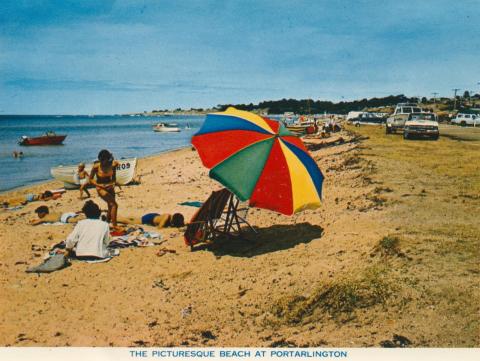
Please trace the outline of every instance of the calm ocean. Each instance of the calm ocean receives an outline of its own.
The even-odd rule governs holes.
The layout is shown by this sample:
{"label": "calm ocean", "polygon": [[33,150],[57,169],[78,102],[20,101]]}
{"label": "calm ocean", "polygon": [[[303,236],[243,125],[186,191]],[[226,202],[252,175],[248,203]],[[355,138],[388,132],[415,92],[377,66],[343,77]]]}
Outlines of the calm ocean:
{"label": "calm ocean", "polygon": [[[134,117],[126,116],[15,116],[0,115],[0,192],[41,181],[51,179],[50,168],[55,166],[76,164],[82,161],[88,163],[96,159],[99,149],[108,149],[114,154],[115,158],[142,157],[190,145],[191,136],[200,128],[205,116]],[[68,134],[63,146],[19,146],[17,142],[22,135],[39,136],[52,129],[58,134]],[[152,131],[152,125],[161,121],[177,123],[183,130],[178,133],[156,133]],[[21,159],[16,159],[11,155],[14,150],[23,152],[25,156]],[[183,129],[188,124],[192,129]]]}

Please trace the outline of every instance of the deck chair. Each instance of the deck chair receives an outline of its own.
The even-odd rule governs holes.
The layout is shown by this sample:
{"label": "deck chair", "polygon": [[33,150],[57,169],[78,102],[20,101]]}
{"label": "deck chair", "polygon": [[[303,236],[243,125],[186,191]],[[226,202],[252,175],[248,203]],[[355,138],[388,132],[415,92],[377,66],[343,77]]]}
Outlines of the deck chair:
{"label": "deck chair", "polygon": [[194,245],[204,242],[212,242],[217,238],[223,235],[228,237],[241,235],[241,225],[246,224],[254,231],[253,227],[246,221],[246,216],[248,211],[248,207],[239,208],[240,202],[228,189],[224,189],[212,192],[208,199],[204,202],[201,208],[196,212],[187,226],[184,236],[185,243],[193,249]]}

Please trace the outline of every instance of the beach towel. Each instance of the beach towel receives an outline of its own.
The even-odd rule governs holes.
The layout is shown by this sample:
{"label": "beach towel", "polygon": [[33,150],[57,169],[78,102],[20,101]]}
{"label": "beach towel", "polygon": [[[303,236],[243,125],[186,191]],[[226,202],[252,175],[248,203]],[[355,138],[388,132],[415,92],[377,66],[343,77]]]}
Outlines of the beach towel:
{"label": "beach towel", "polygon": [[157,239],[161,239],[161,234],[154,232],[147,232],[140,228],[129,233],[125,235],[114,237],[112,239],[108,246],[109,249],[123,248],[134,247],[148,247],[152,246],[159,245],[164,242],[154,242],[153,240]]}
{"label": "beach towel", "polygon": [[21,209],[25,206],[22,205],[18,205],[20,206],[16,206],[4,208],[2,209],[8,211],[13,211]]}
{"label": "beach towel", "polygon": [[69,219],[72,218],[74,218],[78,216],[78,214],[73,212],[65,212],[67,213],[63,213],[60,218],[60,222],[67,224]]}
{"label": "beach towel", "polygon": [[78,257],[72,258],[75,260],[82,261],[88,263],[102,263],[110,261],[113,257],[118,256],[119,256],[121,250],[117,249],[108,249],[109,254],[110,255],[104,258],[88,257]]}
{"label": "beach towel", "polygon": [[48,273],[53,272],[67,267],[71,264],[66,257],[62,254],[54,254],[49,257],[41,264],[37,266],[30,268],[25,271],[28,273]]}
{"label": "beach towel", "polygon": [[203,204],[203,202],[197,201],[184,201],[186,202],[178,203],[179,205],[190,206],[200,208]]}

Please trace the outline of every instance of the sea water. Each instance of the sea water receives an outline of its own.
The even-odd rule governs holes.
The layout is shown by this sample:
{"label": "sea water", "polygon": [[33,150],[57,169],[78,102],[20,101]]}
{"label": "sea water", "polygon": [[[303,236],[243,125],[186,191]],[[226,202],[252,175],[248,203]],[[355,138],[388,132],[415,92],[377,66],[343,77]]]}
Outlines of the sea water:
{"label": "sea water", "polygon": [[[160,117],[128,116],[14,116],[0,115],[0,191],[3,191],[51,179],[50,168],[60,165],[74,165],[80,162],[90,163],[97,159],[98,152],[102,149],[107,149],[111,151],[116,159],[135,157],[143,157],[183,147],[190,145],[191,137],[201,126],[205,116],[164,116]],[[47,131],[53,131],[59,134],[67,134],[66,138],[62,145],[52,146],[18,146],[18,140],[24,135],[33,137],[42,135]],[[158,122],[177,123],[182,132],[165,133],[154,132],[151,127]],[[13,151],[22,151],[25,156],[21,159],[12,157]],[[191,129],[185,129],[188,125]]]}

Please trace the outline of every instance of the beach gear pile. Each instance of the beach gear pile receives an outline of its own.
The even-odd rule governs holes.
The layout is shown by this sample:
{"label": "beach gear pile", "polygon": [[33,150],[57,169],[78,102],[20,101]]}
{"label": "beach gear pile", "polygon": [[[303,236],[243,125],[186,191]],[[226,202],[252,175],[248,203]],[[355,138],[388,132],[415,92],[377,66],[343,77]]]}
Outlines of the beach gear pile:
{"label": "beach gear pile", "polygon": [[[72,257],[71,260],[83,261],[89,263],[95,263],[108,262],[114,257],[120,255],[120,248],[139,247],[147,247],[156,246],[161,244],[165,241],[160,241],[161,235],[155,232],[147,232],[140,228],[132,227],[125,231],[123,235],[114,236],[108,246],[109,254],[106,258],[95,258],[97,257],[88,258],[84,257],[80,258]],[[49,252],[46,254],[42,263],[26,270],[27,273],[49,273],[66,268],[71,265],[70,260],[62,253],[65,248],[65,242],[63,241],[52,246]]]}

